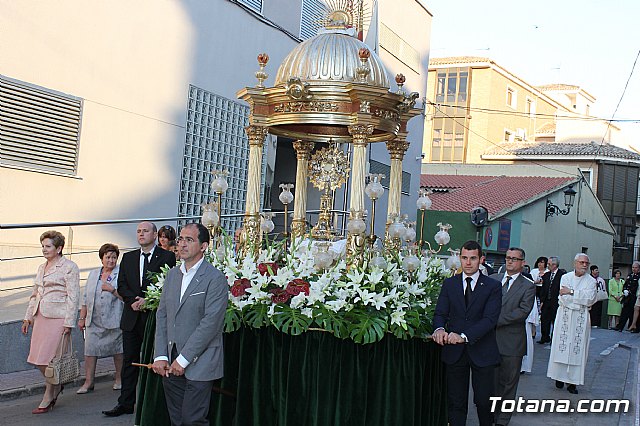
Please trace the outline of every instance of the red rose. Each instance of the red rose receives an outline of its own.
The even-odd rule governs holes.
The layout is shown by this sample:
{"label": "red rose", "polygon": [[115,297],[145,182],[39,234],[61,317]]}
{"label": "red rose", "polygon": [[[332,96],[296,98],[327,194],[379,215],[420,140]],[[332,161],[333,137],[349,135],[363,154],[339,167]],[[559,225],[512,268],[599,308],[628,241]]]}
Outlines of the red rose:
{"label": "red rose", "polygon": [[258,266],[258,270],[260,274],[264,276],[264,275],[268,274],[270,276],[276,275],[278,268],[277,264],[274,262],[270,262],[272,263],[260,263]]}
{"label": "red rose", "polygon": [[287,293],[293,296],[296,296],[303,292],[308,296],[310,292],[310,287],[309,283],[303,280],[298,278],[293,280],[288,283],[286,290]]}
{"label": "red rose", "polygon": [[246,289],[250,287],[251,286],[250,281],[246,278],[242,278],[240,279],[236,279],[233,284],[231,288],[231,292],[233,296],[237,297],[242,296],[246,294]]}
{"label": "red rose", "polygon": [[279,288],[275,288],[270,290],[270,293],[272,293],[272,299],[273,303],[279,304],[288,302],[290,298],[290,294],[288,294],[286,290]]}

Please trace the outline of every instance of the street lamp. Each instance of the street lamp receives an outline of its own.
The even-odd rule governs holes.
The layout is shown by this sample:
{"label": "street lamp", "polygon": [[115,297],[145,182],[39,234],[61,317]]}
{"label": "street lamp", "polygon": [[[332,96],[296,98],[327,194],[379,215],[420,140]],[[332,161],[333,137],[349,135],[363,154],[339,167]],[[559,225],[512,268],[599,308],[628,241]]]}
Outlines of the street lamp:
{"label": "street lamp", "polygon": [[546,202],[545,221],[546,222],[548,218],[557,215],[568,215],[570,211],[570,208],[574,205],[575,197],[577,193],[573,188],[572,184],[565,189],[564,194],[564,202],[566,209],[561,209],[556,205],[552,203],[548,198]]}

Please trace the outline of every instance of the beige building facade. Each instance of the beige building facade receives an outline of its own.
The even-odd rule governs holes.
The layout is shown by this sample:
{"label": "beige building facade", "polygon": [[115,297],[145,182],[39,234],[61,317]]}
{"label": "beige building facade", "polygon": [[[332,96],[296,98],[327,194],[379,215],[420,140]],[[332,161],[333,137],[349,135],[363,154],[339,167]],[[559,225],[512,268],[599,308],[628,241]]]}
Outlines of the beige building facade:
{"label": "beige building facade", "polygon": [[[67,237],[66,253],[81,266],[81,278],[100,264],[96,249],[105,242],[117,243],[124,251],[135,246],[135,224],[80,226],[73,223],[134,219],[200,216],[200,203],[212,200],[210,170],[226,168],[232,173],[223,206],[223,214],[243,213],[248,142],[244,133],[249,107],[235,97],[239,88],[256,85],[257,55],[265,51],[269,56],[267,84],[272,84],[280,63],[297,44],[314,35],[323,10],[320,0],[160,1],[131,2],[119,0],[106,3],[65,0],[58,2],[0,0],[0,27],[6,43],[0,43],[0,89],[16,100],[16,112],[10,119],[16,128],[34,120],[39,122],[37,131],[30,127],[15,142],[2,140],[0,162],[0,251],[0,290],[16,289],[25,294],[38,264],[42,262],[38,235],[50,227],[59,230]],[[431,15],[420,0],[379,0],[377,18],[364,29],[378,28],[379,54],[392,83],[397,72],[406,75],[405,90],[425,94],[431,22]],[[405,208],[416,203],[421,161],[414,160],[422,151],[423,121],[415,118],[410,124],[408,140],[413,141],[405,158],[406,167],[414,176],[402,202]],[[390,164],[387,151],[371,152],[371,158]],[[12,224],[41,224],[34,228],[6,229]],[[276,138],[268,137],[266,151],[277,143]],[[155,222],[177,226],[177,220]]]}
{"label": "beige building facade", "polygon": [[544,135],[545,129],[554,126],[558,111],[568,114],[575,113],[488,58],[474,57],[452,57],[448,58],[433,58],[429,65],[427,100],[428,104],[424,146],[425,162],[479,163],[485,150],[500,143],[532,141]]}

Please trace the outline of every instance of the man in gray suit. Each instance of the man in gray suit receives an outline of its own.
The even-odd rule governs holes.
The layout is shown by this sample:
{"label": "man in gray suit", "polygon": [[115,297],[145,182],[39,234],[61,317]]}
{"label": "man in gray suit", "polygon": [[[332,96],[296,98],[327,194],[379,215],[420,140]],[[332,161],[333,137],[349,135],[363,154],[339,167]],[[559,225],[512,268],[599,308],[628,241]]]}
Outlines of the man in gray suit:
{"label": "man in gray suit", "polygon": [[[490,277],[502,282],[502,306],[496,329],[496,338],[501,358],[501,364],[496,370],[495,395],[503,399],[515,400],[520,375],[522,359],[526,352],[526,320],[532,309],[535,298],[535,286],[531,280],[522,275],[525,253],[521,248],[513,247],[506,252],[506,268],[504,274],[495,274]],[[495,415],[496,425],[508,425],[512,413],[499,411]],[[502,403],[495,405],[500,409]]]}
{"label": "man in gray suit", "polygon": [[188,224],[183,228],[177,241],[183,263],[178,267],[172,268],[167,275],[156,317],[157,323],[156,327],[153,371],[163,376],[163,384],[167,406],[172,425],[206,425],[213,381],[223,376],[223,327],[228,297],[228,285],[224,275],[204,259],[204,253],[208,248],[210,239],[208,230],[202,224]]}

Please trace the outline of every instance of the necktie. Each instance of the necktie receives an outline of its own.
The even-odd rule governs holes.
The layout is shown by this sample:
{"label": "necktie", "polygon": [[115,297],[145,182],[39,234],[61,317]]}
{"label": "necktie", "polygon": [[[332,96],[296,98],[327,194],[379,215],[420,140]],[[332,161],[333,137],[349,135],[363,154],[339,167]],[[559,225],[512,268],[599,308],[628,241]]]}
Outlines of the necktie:
{"label": "necktie", "polygon": [[510,285],[510,282],[512,278],[511,276],[507,275],[506,278],[506,280],[502,287],[503,291],[503,295],[507,293],[509,289]]}
{"label": "necktie", "polygon": [[547,300],[550,300],[551,298],[552,287],[552,283],[555,277],[555,272],[552,272],[550,276],[550,281],[548,289]]}
{"label": "necktie", "polygon": [[464,295],[465,295],[465,303],[467,307],[470,305],[471,301],[471,295],[473,290],[472,289],[471,284],[473,280],[470,276],[466,278],[466,283],[467,283]]}
{"label": "necktie", "polygon": [[144,284],[147,280],[147,274],[149,266],[149,258],[151,254],[152,253],[145,253],[143,252],[142,254],[144,258],[143,266],[142,281],[143,286]]}

